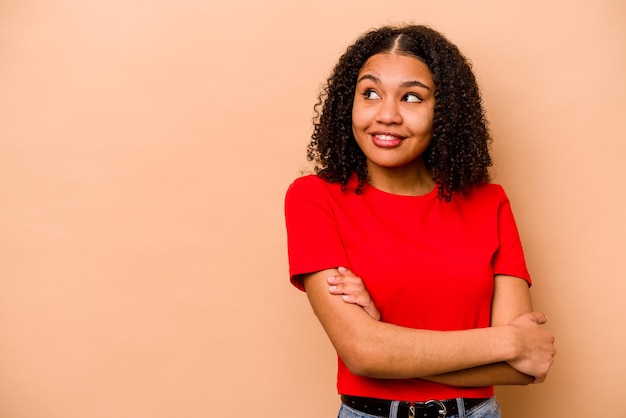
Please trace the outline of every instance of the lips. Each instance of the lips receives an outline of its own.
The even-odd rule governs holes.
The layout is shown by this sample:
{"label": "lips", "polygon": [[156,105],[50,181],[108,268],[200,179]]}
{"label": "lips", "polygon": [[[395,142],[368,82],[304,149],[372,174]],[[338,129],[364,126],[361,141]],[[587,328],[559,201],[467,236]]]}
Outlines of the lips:
{"label": "lips", "polygon": [[375,145],[379,147],[386,148],[391,148],[396,147],[401,144],[403,138],[392,134],[382,133],[376,133],[372,135],[372,140]]}

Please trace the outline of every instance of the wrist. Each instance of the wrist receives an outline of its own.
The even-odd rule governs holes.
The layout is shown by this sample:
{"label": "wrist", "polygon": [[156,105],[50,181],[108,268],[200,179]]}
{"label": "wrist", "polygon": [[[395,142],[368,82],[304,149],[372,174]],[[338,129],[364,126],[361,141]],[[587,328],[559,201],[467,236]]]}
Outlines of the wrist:
{"label": "wrist", "polygon": [[498,351],[502,357],[500,361],[507,362],[515,359],[519,357],[519,346],[517,343],[517,339],[515,330],[513,326],[507,325],[497,327],[500,333],[500,334],[496,340],[499,344]]}

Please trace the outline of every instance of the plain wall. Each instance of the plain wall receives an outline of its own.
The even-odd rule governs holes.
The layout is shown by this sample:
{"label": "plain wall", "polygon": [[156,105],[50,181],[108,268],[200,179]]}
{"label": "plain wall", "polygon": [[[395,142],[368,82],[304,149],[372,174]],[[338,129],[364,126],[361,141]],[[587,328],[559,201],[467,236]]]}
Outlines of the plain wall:
{"label": "plain wall", "polygon": [[283,199],[287,185],[307,167],[305,155],[317,93],[337,58],[359,33],[383,23],[426,23],[447,34],[470,57],[481,86],[494,137],[495,181],[504,185],[511,199],[535,284],[532,290],[537,309],[546,311],[560,351],[546,384],[498,389],[505,418],[626,417],[618,401],[623,398],[626,369],[626,233],[624,188],[626,145],[626,3],[620,0],[432,1],[265,1],[5,0],[0,3],[0,418],[279,417],[319,418],[336,416],[335,354],[303,295],[288,284]]}

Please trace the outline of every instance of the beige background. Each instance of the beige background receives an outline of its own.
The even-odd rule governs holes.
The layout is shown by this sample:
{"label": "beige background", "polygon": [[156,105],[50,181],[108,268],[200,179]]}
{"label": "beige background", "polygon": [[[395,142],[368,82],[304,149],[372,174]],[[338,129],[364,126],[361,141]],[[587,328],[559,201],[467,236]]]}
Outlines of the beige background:
{"label": "beige background", "polygon": [[496,139],[494,175],[510,194],[536,285],[532,289],[537,308],[547,311],[560,350],[551,375],[543,386],[498,389],[506,418],[626,417],[623,407],[626,345],[626,235],[624,186],[626,146],[626,3],[620,0],[430,1],[293,1],[107,0],[5,0],[0,3],[0,418],[277,417],[319,418],[336,416],[335,357],[305,298],[288,284],[282,205],[285,189],[306,165],[305,152],[317,90],[341,52],[360,32],[383,23],[412,22],[429,24],[449,35],[474,62]]}

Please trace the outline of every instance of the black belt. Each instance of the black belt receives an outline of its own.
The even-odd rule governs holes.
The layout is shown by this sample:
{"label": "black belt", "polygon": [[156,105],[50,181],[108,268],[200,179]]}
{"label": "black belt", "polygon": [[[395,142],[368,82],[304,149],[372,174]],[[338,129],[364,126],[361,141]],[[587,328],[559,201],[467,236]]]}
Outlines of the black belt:
{"label": "black belt", "polygon": [[[456,399],[439,401],[433,400],[425,402],[410,402],[400,401],[398,408],[397,418],[443,418],[459,414],[458,408]],[[380,399],[345,395],[341,395],[342,402],[351,408],[372,415],[382,417],[389,417],[392,401]],[[489,399],[487,398],[463,398],[464,406],[466,410],[470,409]]]}

